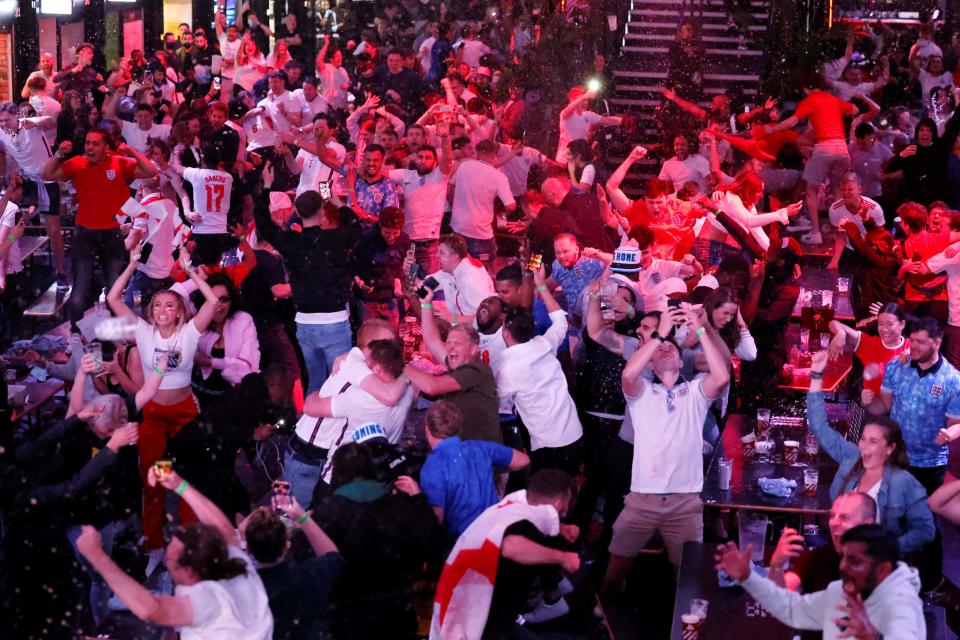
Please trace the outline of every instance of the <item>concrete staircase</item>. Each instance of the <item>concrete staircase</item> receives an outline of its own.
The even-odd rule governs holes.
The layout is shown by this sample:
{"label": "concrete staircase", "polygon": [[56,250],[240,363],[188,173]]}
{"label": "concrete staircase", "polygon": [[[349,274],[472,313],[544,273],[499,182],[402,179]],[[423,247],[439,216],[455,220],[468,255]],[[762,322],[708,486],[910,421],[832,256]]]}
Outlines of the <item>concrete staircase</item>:
{"label": "concrete staircase", "polygon": [[[734,87],[739,88],[747,102],[752,105],[761,98],[758,94],[763,66],[765,36],[769,21],[769,0],[751,0],[750,37],[745,40],[746,49],[739,50],[740,38],[738,33],[728,32],[724,0],[630,0],[620,57],[615,67],[616,93],[611,102],[617,113],[628,113],[637,117],[637,137],[632,143],[646,146],[659,142],[662,134],[654,120],[654,109],[664,101],[660,89],[664,84],[670,63],[668,52],[678,24],[682,19],[691,18],[699,25],[700,37],[707,53],[704,73],[704,100],[700,105],[706,107],[712,97]],[[657,175],[661,158],[647,158],[635,165],[624,184],[625,191],[632,197],[637,197],[643,180]],[[622,161],[628,149],[624,148],[608,160],[613,167]]]}

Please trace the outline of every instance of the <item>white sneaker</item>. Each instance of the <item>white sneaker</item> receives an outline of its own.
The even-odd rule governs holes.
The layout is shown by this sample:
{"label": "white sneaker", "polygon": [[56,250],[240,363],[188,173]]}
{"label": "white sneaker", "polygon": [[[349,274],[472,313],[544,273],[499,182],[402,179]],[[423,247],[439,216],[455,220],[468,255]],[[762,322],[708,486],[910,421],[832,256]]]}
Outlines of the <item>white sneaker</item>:
{"label": "white sneaker", "polygon": [[800,239],[801,243],[805,244],[814,245],[818,245],[823,243],[823,238],[821,232],[815,232],[811,231],[802,235]]}
{"label": "white sneaker", "polygon": [[532,611],[522,615],[527,624],[538,624],[559,618],[569,613],[570,609],[565,599],[561,597],[557,602],[550,604],[543,602]]}
{"label": "white sneaker", "polygon": [[558,584],[557,589],[561,596],[565,596],[570,594],[574,591],[574,587],[570,581],[567,577],[563,577],[561,581]]}
{"label": "white sneaker", "polygon": [[791,232],[804,231],[808,231],[812,229],[812,224],[808,218],[804,217],[798,217],[790,224],[785,228]]}

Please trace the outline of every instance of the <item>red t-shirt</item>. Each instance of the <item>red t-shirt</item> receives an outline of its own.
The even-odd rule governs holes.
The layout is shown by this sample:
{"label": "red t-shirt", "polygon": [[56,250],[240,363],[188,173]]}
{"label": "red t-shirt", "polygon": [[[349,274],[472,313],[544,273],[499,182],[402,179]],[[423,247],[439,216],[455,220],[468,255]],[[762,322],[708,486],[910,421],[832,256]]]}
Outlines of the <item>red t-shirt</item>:
{"label": "red t-shirt", "polygon": [[815,143],[833,140],[846,141],[845,131],[843,119],[844,115],[851,116],[857,113],[857,108],[852,104],[841,100],[835,96],[823,91],[814,91],[799,103],[794,114],[799,119],[808,119],[813,127]]}
{"label": "red t-shirt", "polygon": [[[947,274],[911,274],[907,276],[904,299],[910,301],[947,300]],[[950,244],[950,233],[931,233],[925,230],[906,238],[904,242],[904,259],[912,261],[925,261],[945,250]]]}
{"label": "red t-shirt", "polygon": [[885,370],[885,365],[902,352],[910,348],[910,340],[905,338],[899,347],[891,349],[885,346],[880,336],[871,335],[861,332],[859,342],[854,354],[859,358],[865,368],[870,364],[879,365],[879,374],[868,381],[865,377],[863,387],[879,394]]}
{"label": "red t-shirt", "polygon": [[77,194],[76,225],[90,229],[113,229],[119,226],[116,217],[123,205],[131,195],[129,185],[134,179],[134,173],[138,162],[123,156],[108,154],[104,162],[96,164],[90,164],[86,156],[77,156],[66,161],[61,166],[64,176],[73,181]]}

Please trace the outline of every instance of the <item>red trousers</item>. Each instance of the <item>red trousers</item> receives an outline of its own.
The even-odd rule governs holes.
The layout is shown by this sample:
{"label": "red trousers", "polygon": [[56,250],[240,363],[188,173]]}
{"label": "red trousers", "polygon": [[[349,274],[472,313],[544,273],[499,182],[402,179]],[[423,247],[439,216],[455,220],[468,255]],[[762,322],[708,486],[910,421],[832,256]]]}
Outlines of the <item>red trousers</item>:
{"label": "red trousers", "polygon": [[[165,515],[166,489],[160,486],[149,487],[147,483],[147,472],[156,460],[164,458],[168,441],[185,425],[197,417],[198,411],[196,400],[192,394],[174,405],[162,405],[152,401],[143,408],[143,419],[140,424],[138,442],[140,470],[144,488],[142,526],[144,538],[143,548],[147,550],[164,548],[163,528]],[[181,522],[193,522],[197,518],[182,499],[179,506]]]}

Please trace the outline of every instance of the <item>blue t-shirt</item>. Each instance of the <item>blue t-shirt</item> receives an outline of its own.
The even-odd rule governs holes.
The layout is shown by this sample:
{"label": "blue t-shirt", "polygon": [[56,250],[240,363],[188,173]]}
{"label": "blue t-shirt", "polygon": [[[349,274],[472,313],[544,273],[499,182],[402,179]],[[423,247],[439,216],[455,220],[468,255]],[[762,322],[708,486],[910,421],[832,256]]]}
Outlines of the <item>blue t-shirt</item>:
{"label": "blue t-shirt", "polygon": [[558,260],[553,261],[551,276],[554,281],[562,287],[567,306],[568,316],[584,317],[584,311],[580,303],[583,292],[588,285],[600,278],[605,269],[604,263],[597,259],[581,257],[574,265],[568,268],[561,266]]}
{"label": "blue t-shirt", "polygon": [[477,440],[462,441],[459,437],[455,436],[441,441],[429,455],[420,472],[420,484],[431,506],[443,508],[445,522],[452,539],[456,539],[485,509],[499,501],[494,482],[493,468],[506,468],[512,459],[514,449],[495,443]]}
{"label": "blue t-shirt", "polygon": [[912,364],[901,364],[897,358],[887,363],[881,389],[894,395],[890,416],[900,425],[906,445],[910,465],[917,467],[933,467],[947,465],[948,447],[934,444],[934,440],[941,429],[947,427],[948,419],[960,417],[960,373],[941,355],[936,365],[921,376]]}

